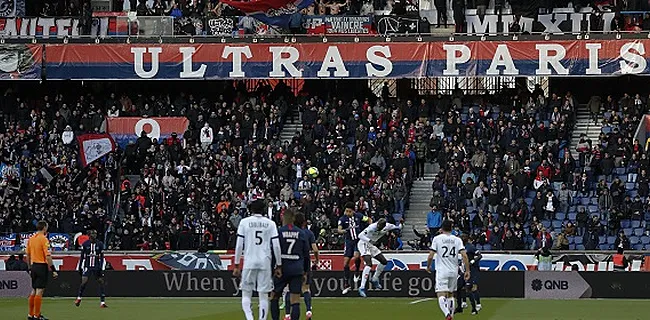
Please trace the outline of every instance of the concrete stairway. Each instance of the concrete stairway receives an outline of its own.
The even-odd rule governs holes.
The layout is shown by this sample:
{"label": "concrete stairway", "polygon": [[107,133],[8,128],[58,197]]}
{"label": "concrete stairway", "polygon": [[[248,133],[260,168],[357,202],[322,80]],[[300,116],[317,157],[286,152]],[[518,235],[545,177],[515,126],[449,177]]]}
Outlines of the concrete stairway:
{"label": "concrete stairway", "polygon": [[435,176],[439,170],[439,164],[429,164],[427,163],[425,167],[425,175],[424,180],[420,180],[414,181],[411,189],[410,200],[410,206],[406,213],[405,224],[402,233],[402,239],[405,243],[404,248],[408,250],[410,247],[406,245],[407,240],[417,239],[412,229],[415,227],[420,233],[426,230],[426,215],[432,209],[428,206],[433,195],[432,184]]}
{"label": "concrete stairway", "polygon": [[588,138],[592,140],[592,143],[595,143],[598,139],[602,128],[601,124],[597,124],[590,118],[589,111],[585,105],[578,105],[576,112],[576,124],[572,133],[570,144],[572,152],[576,150],[574,149],[579,142],[581,134],[586,134]]}
{"label": "concrete stairway", "polygon": [[283,129],[280,134],[280,139],[283,143],[286,141],[291,142],[292,139],[295,133],[302,130],[302,123],[297,110],[293,108],[293,110],[288,111],[293,113],[294,123],[291,123],[291,119],[290,115],[286,121],[285,121]]}

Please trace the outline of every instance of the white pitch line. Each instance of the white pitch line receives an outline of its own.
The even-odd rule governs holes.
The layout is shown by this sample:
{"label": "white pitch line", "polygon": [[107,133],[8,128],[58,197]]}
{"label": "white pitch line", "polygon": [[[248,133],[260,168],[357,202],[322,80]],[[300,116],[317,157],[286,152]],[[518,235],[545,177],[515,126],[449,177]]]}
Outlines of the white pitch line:
{"label": "white pitch line", "polygon": [[411,305],[420,303],[435,300],[432,298],[423,298],[425,299],[421,299],[410,302]]}

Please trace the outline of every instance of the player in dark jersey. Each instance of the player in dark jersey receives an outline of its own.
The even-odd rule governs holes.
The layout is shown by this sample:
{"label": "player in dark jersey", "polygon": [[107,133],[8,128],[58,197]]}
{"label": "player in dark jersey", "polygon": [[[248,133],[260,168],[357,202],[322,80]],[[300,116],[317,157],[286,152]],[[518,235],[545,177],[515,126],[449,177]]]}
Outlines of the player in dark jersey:
{"label": "player in dark jersey", "polygon": [[[307,274],[306,278],[302,286],[302,292],[306,308],[306,319],[312,319],[312,300],[310,287],[312,282],[312,271],[316,269],[319,263],[319,250],[316,241],[315,236],[312,231],[307,228],[307,222],[303,213],[296,213],[294,224],[302,229],[306,234],[310,250],[313,251],[315,260]],[[285,296],[285,320],[290,320],[290,295],[288,292]]]}
{"label": "player in dark jersey", "polygon": [[[284,214],[283,220],[283,225],[278,231],[281,250],[282,268],[282,277],[273,279],[275,283],[271,303],[271,315],[273,320],[279,320],[280,314],[279,299],[285,286],[289,286],[291,309],[291,320],[300,320],[300,294],[302,290],[302,286],[310,265],[309,252],[309,246],[306,234],[303,230],[294,226],[296,212],[289,208]],[[266,318],[261,314],[260,319]]]}
{"label": "player in dark jersey", "polygon": [[81,285],[80,285],[77,299],[75,300],[75,304],[78,308],[82,301],[82,297],[90,276],[94,276],[96,278],[99,285],[100,303],[100,308],[107,308],[105,301],[105,289],[104,272],[105,266],[104,253],[104,246],[102,242],[97,240],[97,232],[93,230],[88,232],[89,239],[84,242],[81,247],[81,253],[79,265],[79,271],[82,277]]}
{"label": "player in dark jersey", "polygon": [[358,249],[359,233],[365,228],[364,224],[369,225],[372,221],[366,216],[355,211],[354,203],[348,201],[345,205],[344,215],[338,220],[338,233],[344,235],[345,235],[344,258],[344,288],[343,293],[344,295],[350,292],[352,288],[350,283],[351,275],[349,264],[351,259],[355,262],[355,273],[359,272],[361,260]]}
{"label": "player in dark jersey", "polygon": [[[467,253],[470,264],[469,268],[470,272],[470,279],[465,282],[465,294],[469,297],[472,308],[472,314],[475,315],[481,310],[480,297],[478,289],[478,284],[480,273],[480,261],[482,257],[481,254],[474,244],[474,236],[468,237],[464,235],[462,238],[465,244],[466,253]],[[466,308],[466,303],[463,303],[463,308]]]}

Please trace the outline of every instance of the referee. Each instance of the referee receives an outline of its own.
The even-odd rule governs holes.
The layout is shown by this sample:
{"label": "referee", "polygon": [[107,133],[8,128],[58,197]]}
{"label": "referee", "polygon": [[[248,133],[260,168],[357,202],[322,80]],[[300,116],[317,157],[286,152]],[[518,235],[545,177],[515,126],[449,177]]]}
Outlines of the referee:
{"label": "referee", "polygon": [[27,262],[30,268],[30,273],[32,280],[32,289],[29,299],[29,309],[28,320],[48,320],[41,314],[42,298],[43,294],[48,282],[49,270],[52,270],[53,279],[57,279],[58,275],[52,261],[49,242],[46,235],[47,234],[48,224],[44,221],[37,222],[37,232],[28,240],[26,252]]}

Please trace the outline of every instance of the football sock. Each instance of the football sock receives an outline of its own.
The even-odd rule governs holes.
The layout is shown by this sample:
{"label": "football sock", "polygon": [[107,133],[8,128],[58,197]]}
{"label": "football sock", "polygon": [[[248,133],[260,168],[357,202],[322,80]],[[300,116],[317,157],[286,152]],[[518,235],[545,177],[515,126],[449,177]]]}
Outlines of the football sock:
{"label": "football sock", "polygon": [[259,319],[262,320],[266,320],[267,318],[269,306],[269,299],[268,294],[262,293],[259,296]]}
{"label": "football sock", "polygon": [[355,272],[358,273],[360,269],[361,261],[361,259],[359,258],[357,258],[354,263],[355,265]]}
{"label": "football sock", "polygon": [[35,301],[35,297],[34,295],[30,295],[28,300],[29,302],[29,315],[31,316],[35,315],[34,313]]}
{"label": "football sock", "polygon": [[78,297],[79,299],[83,296],[87,283],[82,283],[79,288],[78,293]]}
{"label": "football sock", "polygon": [[99,289],[100,300],[101,302],[105,302],[105,284],[103,283],[99,283]]}
{"label": "football sock", "polygon": [[474,292],[471,292],[468,294],[469,298],[472,308],[473,311],[476,310],[476,303],[474,295]]}
{"label": "football sock", "polygon": [[280,315],[279,300],[280,299],[272,299],[270,303],[270,308],[271,316],[272,320],[279,320]]}
{"label": "football sock", "polygon": [[247,320],[254,320],[251,306],[252,302],[252,292],[250,291],[243,291],[242,294],[242,308],[244,312],[246,319]]}
{"label": "football sock", "polygon": [[301,315],[300,310],[300,303],[295,303],[297,304],[292,304],[291,309],[291,320],[299,320]]}
{"label": "football sock", "polygon": [[311,293],[308,291],[303,293],[304,297],[305,305],[306,305],[306,309],[307,311],[311,311],[312,309],[311,304],[312,306],[312,300]]}
{"label": "football sock", "polygon": [[454,300],[456,300],[452,297],[453,298],[448,298],[448,308],[451,315],[453,316],[453,315],[455,311],[455,307]]}
{"label": "football sock", "polygon": [[285,315],[289,315],[291,311],[290,297],[290,293],[288,292],[287,291],[284,297],[285,307]]}
{"label": "football sock", "polygon": [[371,271],[371,267],[366,265],[363,270],[363,274],[362,276],[360,289],[365,289],[368,278]]}
{"label": "football sock", "polygon": [[445,317],[450,314],[447,304],[447,298],[443,296],[439,297],[438,298],[439,306]]}
{"label": "football sock", "polygon": [[379,281],[380,277],[384,270],[385,266],[386,265],[380,264],[379,264],[376,269],[372,279],[374,281]]}
{"label": "football sock", "polygon": [[349,287],[350,285],[350,279],[351,275],[350,268],[349,264],[344,266],[344,283],[345,287]]}
{"label": "football sock", "polygon": [[42,296],[38,295],[37,294],[34,298],[34,302],[35,304],[34,309],[34,313],[33,315],[37,317],[41,315],[42,300]]}

